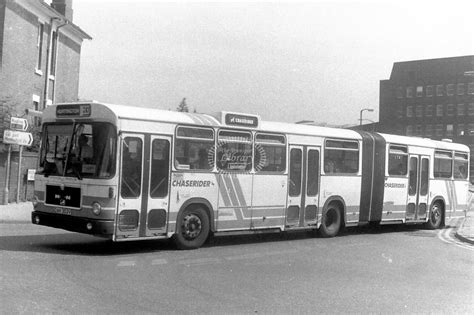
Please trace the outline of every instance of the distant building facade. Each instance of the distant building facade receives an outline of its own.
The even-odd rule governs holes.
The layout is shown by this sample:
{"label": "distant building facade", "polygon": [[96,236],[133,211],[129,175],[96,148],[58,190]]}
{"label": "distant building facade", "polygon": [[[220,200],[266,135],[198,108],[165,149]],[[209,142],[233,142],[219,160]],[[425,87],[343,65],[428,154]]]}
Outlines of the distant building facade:
{"label": "distant building facade", "polygon": [[455,142],[463,143],[470,147],[471,181],[474,177],[474,72],[474,56],[463,56],[446,58],[400,62],[395,62],[389,80],[380,80],[380,100],[378,129],[380,132],[411,136],[424,137],[439,140],[448,138]]}
{"label": "distant building facade", "polygon": [[[92,38],[73,23],[72,0],[54,0],[50,1],[34,0],[0,0],[0,147],[0,196],[3,192],[7,145],[3,144],[3,132],[8,126],[8,119],[11,114],[18,116],[24,115],[26,109],[40,111],[45,107],[54,102],[76,101],[78,99],[80,56],[83,41]],[[39,125],[39,119],[29,118],[30,126],[34,127]],[[11,173],[15,174],[15,156],[13,156]]]}

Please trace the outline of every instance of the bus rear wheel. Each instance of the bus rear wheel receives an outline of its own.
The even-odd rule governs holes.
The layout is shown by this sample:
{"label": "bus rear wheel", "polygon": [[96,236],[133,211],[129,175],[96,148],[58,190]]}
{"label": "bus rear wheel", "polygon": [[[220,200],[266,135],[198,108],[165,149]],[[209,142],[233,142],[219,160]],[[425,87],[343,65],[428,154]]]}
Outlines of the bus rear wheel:
{"label": "bus rear wheel", "polygon": [[205,210],[200,206],[190,206],[183,210],[178,216],[176,233],[173,237],[174,242],[179,249],[185,250],[198,248],[202,246],[208,238],[210,229],[209,218]]}
{"label": "bus rear wheel", "polygon": [[342,217],[341,219],[341,212],[338,206],[334,204],[330,204],[322,216],[322,220],[321,224],[319,228],[319,232],[322,237],[333,237],[337,235],[340,229]]}
{"label": "bus rear wheel", "polygon": [[426,222],[425,227],[428,229],[436,229],[440,228],[442,222],[443,216],[443,207],[440,202],[436,202],[431,206],[428,217],[428,221]]}

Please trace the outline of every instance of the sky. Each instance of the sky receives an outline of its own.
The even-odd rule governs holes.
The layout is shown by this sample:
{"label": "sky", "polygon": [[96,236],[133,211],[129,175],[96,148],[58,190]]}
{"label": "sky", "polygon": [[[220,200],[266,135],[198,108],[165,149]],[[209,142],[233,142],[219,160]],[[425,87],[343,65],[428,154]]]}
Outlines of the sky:
{"label": "sky", "polygon": [[474,1],[462,0],[441,1],[403,0],[392,1],[342,0],[303,2],[209,2],[183,1],[171,2],[135,0],[73,0],[74,22],[93,38],[82,44],[79,95],[82,99],[136,106],[175,110],[184,97],[191,111],[211,114],[224,111],[258,114],[265,120],[291,122],[306,120],[334,125],[358,124],[359,110],[371,107],[375,112],[364,112],[365,122],[378,121],[379,91],[380,80],[389,79],[394,62],[470,55],[474,55]]}

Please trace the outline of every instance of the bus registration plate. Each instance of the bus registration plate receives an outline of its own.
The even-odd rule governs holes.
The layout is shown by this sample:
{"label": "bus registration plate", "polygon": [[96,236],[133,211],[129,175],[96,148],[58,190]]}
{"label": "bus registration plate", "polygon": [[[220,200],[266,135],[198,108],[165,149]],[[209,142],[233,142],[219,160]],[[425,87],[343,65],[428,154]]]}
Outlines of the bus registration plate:
{"label": "bus registration plate", "polygon": [[55,212],[58,214],[69,215],[73,214],[72,213],[71,209],[65,208],[55,208]]}

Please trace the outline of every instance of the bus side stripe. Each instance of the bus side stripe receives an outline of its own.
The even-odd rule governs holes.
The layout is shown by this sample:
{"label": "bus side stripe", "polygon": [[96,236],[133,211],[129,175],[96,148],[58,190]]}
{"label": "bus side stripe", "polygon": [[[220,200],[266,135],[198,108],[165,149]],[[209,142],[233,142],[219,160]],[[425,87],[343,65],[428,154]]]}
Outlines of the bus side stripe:
{"label": "bus side stripe", "polygon": [[446,179],[445,183],[446,189],[446,194],[448,198],[448,200],[450,207],[451,211],[453,211],[453,203],[451,191],[450,186],[448,181]]}
{"label": "bus side stripe", "polygon": [[450,181],[450,184],[452,188],[453,201],[454,205],[454,211],[457,211],[458,207],[458,202],[457,197],[456,186],[453,181]]}
{"label": "bus side stripe", "polygon": [[227,208],[234,206],[233,209],[238,221],[243,221],[243,218],[239,210],[232,203],[230,198],[230,194],[229,192],[232,188],[228,186],[226,188],[226,183],[224,179],[226,175],[220,174],[216,174],[216,178],[219,184],[219,188],[220,194],[221,195],[224,202],[224,206]]}
{"label": "bus side stripe", "polygon": [[203,115],[202,115],[199,117],[206,122],[206,124],[211,126],[215,125],[207,116]]}
{"label": "bus side stripe", "polygon": [[188,113],[184,113],[191,119],[192,119],[195,124],[202,125],[202,122],[201,122],[195,117],[196,116]]}
{"label": "bus side stripe", "polygon": [[228,191],[232,206],[240,206],[240,204],[238,202],[238,201],[234,188],[230,179],[227,175],[223,175],[223,178]]}
{"label": "bus side stripe", "polygon": [[244,194],[243,193],[242,187],[241,187],[239,179],[236,176],[233,180],[234,184],[238,199],[239,199],[241,206],[246,207],[248,207],[247,206]]}
{"label": "bus side stripe", "polygon": [[216,178],[218,183],[220,193],[224,202],[224,206],[229,207],[231,204],[229,196],[226,188],[224,184],[223,175],[216,174]]}

